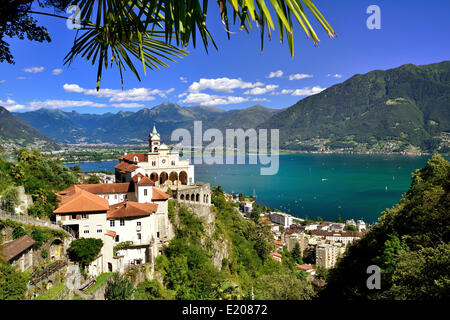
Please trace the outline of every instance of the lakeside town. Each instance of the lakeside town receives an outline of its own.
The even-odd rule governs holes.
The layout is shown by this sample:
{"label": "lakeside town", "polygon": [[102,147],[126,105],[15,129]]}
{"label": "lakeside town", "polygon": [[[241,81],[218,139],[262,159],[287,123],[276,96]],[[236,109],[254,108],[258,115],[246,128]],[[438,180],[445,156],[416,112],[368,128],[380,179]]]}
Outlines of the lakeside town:
{"label": "lakeside town", "polygon": [[[209,183],[196,182],[194,167],[188,160],[180,160],[178,153],[170,150],[161,140],[155,126],[149,136],[148,153],[130,153],[120,157],[114,175],[102,172],[79,173],[79,180],[85,183],[74,185],[55,193],[59,200],[58,206],[53,212],[55,217],[54,221],[32,217],[28,212],[33,206],[33,198],[25,192],[23,187],[19,187],[19,200],[11,210],[0,215],[2,243],[1,251],[6,260],[17,270],[28,275],[27,296],[32,299],[48,298],[59,299],[105,299],[106,280],[114,273],[124,274],[135,272],[140,280],[155,280],[155,263],[175,234],[176,222],[173,217],[175,208],[186,206],[192,210],[193,214],[210,226],[214,225],[215,215],[211,204],[212,192]],[[332,268],[344,254],[347,246],[361,237],[367,229],[363,220],[342,222],[316,221],[306,220],[277,211],[272,211],[255,203],[253,197],[224,193],[225,200],[232,204],[243,220],[253,220],[269,228],[272,236],[273,249],[269,254],[270,258],[281,263],[285,249],[295,257],[297,271],[306,273],[308,280],[317,287],[323,287],[325,282],[323,273]],[[78,268],[74,252],[74,243],[81,241],[83,246],[96,247],[95,240],[101,240],[101,245],[91,259]],[[35,234],[49,231],[51,235],[45,243]],[[216,267],[221,267],[224,257],[214,261]],[[30,235],[23,231],[30,228],[34,230]]]}

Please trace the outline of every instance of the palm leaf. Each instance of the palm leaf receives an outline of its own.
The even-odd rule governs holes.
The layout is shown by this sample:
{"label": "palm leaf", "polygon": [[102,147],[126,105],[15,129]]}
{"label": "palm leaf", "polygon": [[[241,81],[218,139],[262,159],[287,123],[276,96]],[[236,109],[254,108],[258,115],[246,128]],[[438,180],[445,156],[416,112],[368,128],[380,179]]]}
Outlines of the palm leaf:
{"label": "palm leaf", "polygon": [[[71,49],[65,58],[65,64],[70,64],[78,55],[97,66],[97,91],[100,87],[102,70],[116,65],[119,70],[123,88],[123,73],[126,65],[140,81],[139,74],[133,63],[133,58],[141,61],[145,76],[147,67],[151,70],[169,66],[165,61],[175,61],[187,54],[186,48],[191,43],[195,49],[198,33],[206,51],[211,43],[217,50],[217,46],[206,26],[208,0],[81,0],[73,2],[80,7],[80,17],[82,25]],[[298,23],[308,38],[312,38],[315,45],[320,41],[307,16],[307,9],[331,38],[337,35],[311,0],[269,0],[271,7],[263,0],[216,0],[220,10],[220,18],[224,24],[230,39],[229,14],[233,15],[233,24],[239,23],[242,30],[249,32],[253,30],[253,21],[260,29],[262,51],[265,31],[271,39],[271,31],[275,29],[271,11],[275,15],[278,25],[280,39],[283,43],[285,32],[291,56],[294,56],[294,20]],[[176,45],[171,45],[174,39]]]}

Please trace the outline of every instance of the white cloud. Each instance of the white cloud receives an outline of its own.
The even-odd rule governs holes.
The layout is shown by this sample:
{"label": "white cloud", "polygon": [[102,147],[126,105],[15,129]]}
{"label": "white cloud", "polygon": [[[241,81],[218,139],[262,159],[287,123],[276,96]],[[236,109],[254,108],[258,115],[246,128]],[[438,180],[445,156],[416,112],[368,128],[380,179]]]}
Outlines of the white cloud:
{"label": "white cloud", "polygon": [[212,95],[204,93],[189,93],[185,99],[179,102],[190,104],[197,104],[205,106],[210,106],[230,104],[234,104],[243,102],[248,101],[248,98],[231,96],[222,96]]}
{"label": "white cloud", "polygon": [[244,89],[258,87],[264,85],[263,83],[259,82],[254,83],[241,81],[243,80],[239,78],[237,79],[232,79],[225,77],[221,78],[213,79],[208,79],[202,78],[197,82],[193,82],[189,87],[188,92],[197,93],[204,90],[209,89],[216,91],[231,93],[235,89],[239,88],[240,89]]}
{"label": "white cloud", "polygon": [[299,80],[307,78],[311,78],[314,76],[310,74],[305,74],[299,73],[301,74],[293,74],[289,76],[289,80]]}
{"label": "white cloud", "polygon": [[271,101],[266,98],[254,98],[250,100],[253,101]]}
{"label": "white cloud", "polygon": [[144,107],[145,105],[137,103],[122,103],[118,104],[112,104],[113,107],[118,108],[137,108]]}
{"label": "white cloud", "polygon": [[6,80],[0,80],[0,84],[2,84],[6,82]]}
{"label": "white cloud", "polygon": [[22,80],[26,79],[30,79],[29,78],[21,76],[20,77],[16,77],[16,79]]}
{"label": "white cloud", "polygon": [[49,99],[44,101],[33,101],[28,103],[26,109],[30,110],[34,110],[42,108],[54,109],[74,107],[108,107],[108,105],[94,102],[86,100],[53,100]]}
{"label": "white cloud", "polygon": [[22,110],[26,108],[26,106],[24,105],[19,104],[15,101],[9,98],[5,101],[0,100],[0,106],[2,106],[6,108],[9,111],[14,112],[12,111]]}
{"label": "white cloud", "polygon": [[180,81],[184,83],[185,83],[189,82],[187,80],[187,78],[183,77],[179,77]]}
{"label": "white cloud", "polygon": [[57,69],[53,69],[52,72],[53,75],[58,75],[62,73],[63,71],[63,69],[55,68]]}
{"label": "white cloud", "polygon": [[44,67],[42,65],[41,67],[37,67],[25,68],[24,71],[28,73],[39,73],[44,71]]}
{"label": "white cloud", "polygon": [[331,77],[331,76],[335,78],[342,78],[342,75],[340,74],[333,74],[335,75],[328,74],[327,77]]}
{"label": "white cloud", "polygon": [[307,96],[316,94],[326,89],[327,88],[322,88],[319,86],[315,86],[311,88],[310,87],[306,87],[302,89],[297,89],[294,91],[293,91],[291,95],[294,96]]}
{"label": "white cloud", "polygon": [[63,87],[66,92],[81,93],[98,97],[103,97],[110,98],[109,101],[112,102],[135,101],[150,101],[155,100],[155,95],[158,95],[163,98],[166,98],[168,94],[174,91],[176,89],[172,88],[167,90],[163,90],[155,89],[151,90],[147,88],[135,88],[124,91],[119,89],[111,89],[105,88],[98,91],[94,89],[87,89],[83,88],[76,84],[64,84]]}
{"label": "white cloud", "polygon": [[274,90],[280,86],[277,85],[266,85],[266,86],[261,88],[261,87],[254,88],[250,90],[245,91],[244,94],[258,95],[265,94]]}
{"label": "white cloud", "polygon": [[271,72],[270,73],[268,76],[268,78],[272,78],[277,77],[277,78],[282,77],[283,73],[283,71],[281,70],[277,70],[279,71]]}

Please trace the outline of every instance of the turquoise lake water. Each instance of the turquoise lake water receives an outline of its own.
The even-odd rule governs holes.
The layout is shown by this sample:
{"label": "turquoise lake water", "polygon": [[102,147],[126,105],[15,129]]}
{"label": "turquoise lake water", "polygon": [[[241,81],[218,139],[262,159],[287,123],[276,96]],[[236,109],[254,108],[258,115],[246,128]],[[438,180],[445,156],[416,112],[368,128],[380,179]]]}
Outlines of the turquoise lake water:
{"label": "turquoise lake water", "polygon": [[[417,169],[424,167],[430,156],[363,155],[325,154],[291,154],[280,155],[278,174],[271,176],[260,176],[260,165],[205,165],[195,165],[195,181],[209,182],[212,186],[220,184],[225,191],[252,195],[255,191],[258,203],[273,208],[277,208],[283,211],[302,218],[313,218],[320,216],[326,220],[335,220],[339,214],[344,219],[350,218],[357,219],[363,218],[368,223],[374,223],[384,209],[392,207],[408,189],[411,183],[411,173]],[[83,171],[100,170],[113,170],[118,161],[95,162],[78,163]],[[69,167],[76,164],[72,162]]]}

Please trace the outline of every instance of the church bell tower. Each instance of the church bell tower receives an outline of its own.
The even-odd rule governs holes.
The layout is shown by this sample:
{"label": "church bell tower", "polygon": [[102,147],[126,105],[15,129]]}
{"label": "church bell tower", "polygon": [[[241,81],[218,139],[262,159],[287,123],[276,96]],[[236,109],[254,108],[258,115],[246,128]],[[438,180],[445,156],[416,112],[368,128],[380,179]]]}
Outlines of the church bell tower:
{"label": "church bell tower", "polygon": [[159,151],[160,143],[160,136],[156,129],[155,123],[154,121],[153,129],[151,133],[149,135],[149,152],[157,152]]}

